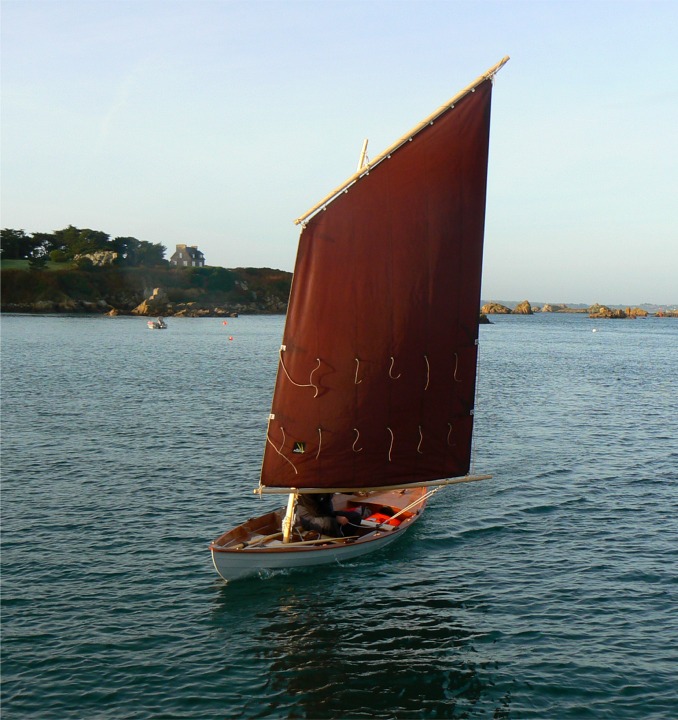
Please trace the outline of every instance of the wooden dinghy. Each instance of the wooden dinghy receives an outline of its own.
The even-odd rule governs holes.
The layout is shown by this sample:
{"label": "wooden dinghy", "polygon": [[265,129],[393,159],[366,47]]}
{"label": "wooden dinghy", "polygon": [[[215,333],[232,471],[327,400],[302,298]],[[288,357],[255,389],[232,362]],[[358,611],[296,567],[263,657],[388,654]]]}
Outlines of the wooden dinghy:
{"label": "wooden dinghy", "polygon": [[[506,57],[373,159],[364,163],[364,151],[357,172],[294,222],[302,226],[257,493],[288,493],[287,507],[248,521],[221,535],[210,546],[215,568],[228,581],[266,570],[306,567],[355,558],[396,541],[420,518],[430,495],[447,484],[489,478],[470,474],[472,451],[492,81]],[[359,524],[351,523],[348,537],[308,536],[299,528],[295,506],[303,494],[334,494],[334,511],[354,508],[361,513]],[[301,498],[304,509],[312,502]]]}
{"label": "wooden dinghy", "polygon": [[[290,542],[283,542],[283,522],[287,511],[284,507],[248,521],[217,538],[210,546],[214,566],[224,580],[234,580],[267,571],[289,568],[300,568],[353,559],[388,545],[403,535],[421,516],[428,498],[427,488],[412,488],[350,495],[336,495],[334,503],[336,510],[352,509],[362,513],[365,518],[350,537],[331,537],[305,530],[295,522]],[[379,513],[387,507],[391,514]]]}

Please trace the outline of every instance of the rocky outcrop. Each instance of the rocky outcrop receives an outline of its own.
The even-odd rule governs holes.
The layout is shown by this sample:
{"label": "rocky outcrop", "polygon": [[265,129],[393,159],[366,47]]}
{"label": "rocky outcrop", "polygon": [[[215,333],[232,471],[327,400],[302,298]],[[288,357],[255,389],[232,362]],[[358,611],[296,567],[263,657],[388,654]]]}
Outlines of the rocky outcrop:
{"label": "rocky outcrop", "polygon": [[114,262],[118,257],[118,253],[113,251],[98,251],[93,253],[81,254],[75,255],[73,259],[76,263],[82,260],[89,260],[93,267],[103,267],[112,266]]}
{"label": "rocky outcrop", "polygon": [[655,313],[655,317],[667,317],[678,318],[678,310],[660,310]]}
{"label": "rocky outcrop", "polygon": [[623,310],[619,309],[612,309],[606,306],[595,304],[589,308],[589,317],[595,319],[625,319],[627,316]]}
{"label": "rocky outcrop", "polygon": [[490,314],[511,314],[511,309],[503,305],[496,303],[490,302],[482,306],[481,310],[481,314],[489,315]]}
{"label": "rocky outcrop", "polygon": [[482,313],[481,313],[479,317],[479,324],[492,324],[486,314]]}
{"label": "rocky outcrop", "polygon": [[532,308],[528,300],[525,300],[517,305],[514,309],[513,314],[529,315],[533,314]]}
{"label": "rocky outcrop", "polygon": [[156,315],[166,315],[168,310],[169,300],[165,291],[160,288],[154,288],[149,297],[132,310],[130,314],[147,316]]}
{"label": "rocky outcrop", "polygon": [[593,304],[589,309],[589,317],[596,319],[600,318],[607,319],[634,319],[640,317],[646,317],[650,314],[643,309],[636,307],[634,308],[628,307],[624,310],[617,308],[610,308],[606,306],[598,304]]}

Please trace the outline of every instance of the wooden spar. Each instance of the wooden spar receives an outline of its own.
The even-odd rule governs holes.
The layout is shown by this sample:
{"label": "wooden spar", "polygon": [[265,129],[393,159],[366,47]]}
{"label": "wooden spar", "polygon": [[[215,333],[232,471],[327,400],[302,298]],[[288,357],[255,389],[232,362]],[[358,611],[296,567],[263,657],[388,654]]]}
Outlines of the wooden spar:
{"label": "wooden spar", "polygon": [[[344,488],[295,488],[294,491],[298,494],[338,493],[347,494],[353,494],[363,492],[385,491],[425,487],[433,487],[491,479],[493,475],[468,475],[455,478],[419,482],[410,484],[404,484],[376,487]],[[255,494],[286,494],[290,492],[290,488],[261,486],[253,490]]]}
{"label": "wooden spar", "polygon": [[320,538],[312,540],[302,541],[297,541],[288,543],[288,546],[294,546],[307,545],[327,543],[343,543],[349,540],[355,540],[360,536],[343,536],[341,537],[330,537]]}
{"label": "wooden spar", "polygon": [[282,523],[282,527],[283,543],[289,543],[294,519],[296,502],[297,502],[297,493],[293,491],[289,495],[286,513]]}
{"label": "wooden spar", "polygon": [[[260,537],[250,542],[243,542],[239,544],[227,549],[232,549],[237,550],[242,549],[246,547],[252,547],[262,543],[264,543],[277,538],[283,534],[281,532],[277,532],[272,534],[265,536]],[[217,550],[221,546],[216,546]]]}
{"label": "wooden spar", "polygon": [[[410,510],[418,504],[422,503],[429,499],[432,495],[439,491],[443,486],[439,486],[432,490],[426,493],[420,498],[417,499],[388,518],[391,520]],[[379,527],[384,523],[379,523]]]}
{"label": "wooden spar", "polygon": [[365,160],[367,149],[368,143],[368,139],[365,139],[362,148],[361,153],[359,158],[359,162],[357,167],[357,171],[359,171],[363,168]]}
{"label": "wooden spar", "polygon": [[449,100],[411,130],[400,138],[383,152],[365,165],[359,165],[358,169],[354,174],[305,213],[297,218],[293,223],[301,224],[318,210],[327,204],[364,174],[368,173],[372,169],[415,135],[449,109],[483,82],[492,77],[508,62],[510,56],[505,56],[502,60],[492,67]]}

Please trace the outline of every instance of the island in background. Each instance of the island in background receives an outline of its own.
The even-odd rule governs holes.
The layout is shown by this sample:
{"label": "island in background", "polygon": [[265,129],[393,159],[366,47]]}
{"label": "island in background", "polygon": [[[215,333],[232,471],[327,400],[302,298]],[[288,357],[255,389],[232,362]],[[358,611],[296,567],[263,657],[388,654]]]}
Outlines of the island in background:
{"label": "island in background", "polygon": [[[292,277],[292,272],[268,268],[207,266],[203,253],[195,245],[179,244],[169,260],[165,259],[166,247],[129,237],[111,237],[104,232],[70,226],[52,233],[27,233],[22,230],[4,229],[0,231],[1,291],[1,311],[6,312],[41,313],[84,313],[202,317],[244,314],[282,314],[286,312]],[[525,302],[482,302],[480,322],[490,322],[487,316],[499,314],[581,313],[593,318],[635,318],[649,315],[678,317],[678,305],[662,306],[646,304],[636,307],[596,304],[592,306]]]}
{"label": "island in background", "polygon": [[662,306],[647,304],[635,307],[614,305],[606,306],[597,303],[591,306],[541,303],[531,303],[526,300],[521,302],[491,302],[483,303],[481,309],[481,316],[505,314],[522,315],[532,315],[536,313],[565,313],[588,314],[589,318],[598,319],[632,319],[654,315],[660,317],[678,317],[678,305]]}

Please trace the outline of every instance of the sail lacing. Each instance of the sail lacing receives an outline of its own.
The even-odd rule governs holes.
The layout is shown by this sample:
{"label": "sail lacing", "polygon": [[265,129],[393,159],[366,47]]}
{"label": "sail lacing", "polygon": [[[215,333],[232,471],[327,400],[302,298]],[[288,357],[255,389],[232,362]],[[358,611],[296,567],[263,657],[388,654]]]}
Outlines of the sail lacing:
{"label": "sail lacing", "polygon": [[267,431],[266,440],[273,448],[278,455],[291,465],[295,473],[298,474],[296,466],[281,452],[285,444],[285,436],[284,427],[282,426],[280,427],[283,437],[282,443],[279,448],[274,444]]}
{"label": "sail lacing", "polygon": [[417,448],[417,452],[420,454],[424,454],[421,448],[423,441],[423,436],[422,427],[418,425],[420,440],[419,438],[419,443]]}
{"label": "sail lacing", "polygon": [[391,440],[388,455],[388,461],[391,462],[392,460],[392,452],[394,441],[394,435],[390,427],[387,427],[387,429],[390,434]]}
{"label": "sail lacing", "polygon": [[358,442],[360,436],[360,432],[357,428],[353,428],[354,432],[356,433],[356,437],[353,443],[352,448],[353,452],[361,452],[363,448],[356,449],[356,445]]}
{"label": "sail lacing", "polygon": [[426,363],[426,383],[424,389],[425,392],[428,388],[429,386],[430,376],[430,366],[429,361],[427,355],[424,355],[424,359]]}
{"label": "sail lacing", "polygon": [[461,382],[457,377],[457,372],[458,368],[459,360],[458,354],[456,352],[454,353],[455,357],[455,367],[454,371],[453,378],[456,382]]}
{"label": "sail lacing", "polygon": [[316,460],[318,459],[321,451],[322,441],[322,428],[318,427],[319,440],[318,444],[318,448],[316,456]]}
{"label": "sail lacing", "polygon": [[389,377],[392,379],[397,379],[401,377],[401,373],[400,373],[396,376],[393,375],[392,372],[395,362],[395,360],[393,356],[391,356],[390,360],[392,361],[391,362],[389,370]]}
{"label": "sail lacing", "polygon": [[355,358],[356,365],[356,369],[355,373],[354,384],[357,385],[361,383],[362,379],[358,380],[359,367],[360,363],[359,358]]}
{"label": "sail lacing", "polygon": [[452,443],[450,443],[450,439],[452,432],[453,427],[451,423],[448,423],[448,427],[447,444],[448,446],[452,446]]}
{"label": "sail lacing", "polygon": [[285,347],[281,346],[279,351],[280,363],[283,370],[289,381],[294,385],[298,387],[313,387],[315,391],[314,398],[318,397],[319,391],[319,387],[312,382],[313,374],[320,368],[321,364],[320,358],[317,358],[317,365],[311,372],[309,376],[309,383],[303,384],[295,382],[291,377],[285,366],[283,359],[283,354]]}

